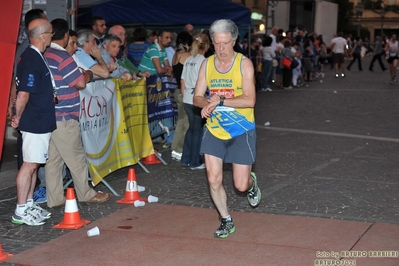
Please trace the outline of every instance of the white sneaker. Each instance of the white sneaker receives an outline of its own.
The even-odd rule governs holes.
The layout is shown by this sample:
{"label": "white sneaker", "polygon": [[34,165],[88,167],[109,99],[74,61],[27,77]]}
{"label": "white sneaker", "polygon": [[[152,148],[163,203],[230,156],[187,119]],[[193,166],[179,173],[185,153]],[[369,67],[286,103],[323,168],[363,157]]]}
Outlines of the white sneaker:
{"label": "white sneaker", "polygon": [[173,150],[171,154],[171,158],[174,160],[179,161],[181,161],[182,153],[177,152]]}
{"label": "white sneaker", "polygon": [[33,215],[37,216],[38,218],[49,219],[51,217],[51,213],[41,207],[35,203],[33,205],[30,209],[27,209],[31,211]]}
{"label": "white sneaker", "polygon": [[204,163],[196,167],[190,167],[191,170],[199,170],[207,168],[206,167]]}
{"label": "white sneaker", "polygon": [[39,218],[33,215],[32,214],[32,213],[28,211],[28,208],[24,213],[23,215],[18,215],[14,213],[14,214],[11,218],[11,222],[15,224],[20,224],[20,225],[24,224],[32,226],[35,226],[42,225],[46,222],[41,218]]}

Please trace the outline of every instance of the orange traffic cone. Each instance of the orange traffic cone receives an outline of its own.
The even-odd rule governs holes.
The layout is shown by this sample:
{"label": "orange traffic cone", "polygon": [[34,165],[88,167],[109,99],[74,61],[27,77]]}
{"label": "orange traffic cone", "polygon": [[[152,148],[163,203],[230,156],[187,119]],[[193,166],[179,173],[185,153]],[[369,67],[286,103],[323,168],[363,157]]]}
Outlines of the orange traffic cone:
{"label": "orange traffic cone", "polygon": [[129,168],[125,193],[124,198],[121,198],[123,199],[117,201],[117,203],[122,204],[134,204],[134,202],[138,200],[141,201],[147,201],[147,199],[145,198],[141,198],[139,193],[137,184],[135,171],[133,168]]}
{"label": "orange traffic cone", "polygon": [[142,161],[143,164],[149,164],[147,165],[156,164],[161,164],[161,161],[157,159],[156,155],[153,153],[146,157]]}
{"label": "orange traffic cone", "polygon": [[75,195],[74,190],[73,188],[68,188],[67,191],[65,207],[64,216],[64,220],[58,224],[54,226],[54,228],[59,229],[77,229],[89,223],[90,223],[90,221],[81,219],[78,208]]}
{"label": "orange traffic cone", "polygon": [[0,242],[0,261],[2,261],[12,256],[14,255],[12,254],[10,254],[2,251],[2,245]]}

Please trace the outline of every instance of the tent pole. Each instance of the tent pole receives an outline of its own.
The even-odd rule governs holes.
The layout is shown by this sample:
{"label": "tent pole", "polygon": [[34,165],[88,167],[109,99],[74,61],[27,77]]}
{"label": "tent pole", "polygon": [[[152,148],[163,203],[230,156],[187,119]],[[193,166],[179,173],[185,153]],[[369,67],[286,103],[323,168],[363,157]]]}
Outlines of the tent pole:
{"label": "tent pole", "polygon": [[249,58],[251,61],[251,25],[249,25],[248,28],[248,46],[247,46]]}

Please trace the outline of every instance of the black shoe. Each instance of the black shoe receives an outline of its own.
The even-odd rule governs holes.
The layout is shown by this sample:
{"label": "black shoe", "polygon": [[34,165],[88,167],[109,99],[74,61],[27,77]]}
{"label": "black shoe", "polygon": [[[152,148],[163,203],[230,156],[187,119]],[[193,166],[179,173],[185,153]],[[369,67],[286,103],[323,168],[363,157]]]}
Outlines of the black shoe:
{"label": "black shoe", "polygon": [[369,71],[373,71],[373,69],[369,69]]}
{"label": "black shoe", "polygon": [[382,68],[382,71],[386,71],[387,69],[388,68],[384,68],[383,70]]}
{"label": "black shoe", "polygon": [[350,69],[351,68],[347,67],[347,70],[350,71]]}

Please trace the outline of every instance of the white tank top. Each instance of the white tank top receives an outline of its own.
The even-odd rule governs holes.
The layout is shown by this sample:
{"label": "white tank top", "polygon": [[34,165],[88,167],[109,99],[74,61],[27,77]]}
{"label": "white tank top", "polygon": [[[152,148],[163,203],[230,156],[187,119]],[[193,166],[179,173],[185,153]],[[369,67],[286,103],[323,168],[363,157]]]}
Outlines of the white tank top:
{"label": "white tank top", "polygon": [[392,57],[396,57],[398,52],[399,44],[398,46],[398,41],[393,42],[389,41],[389,56]]}

